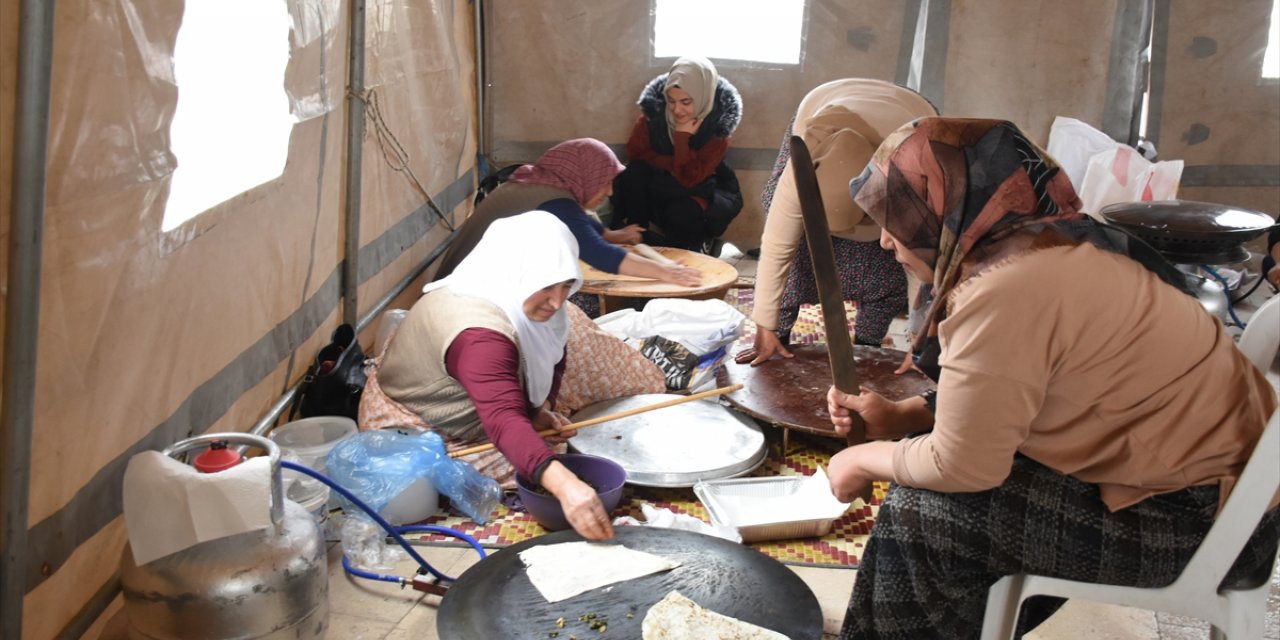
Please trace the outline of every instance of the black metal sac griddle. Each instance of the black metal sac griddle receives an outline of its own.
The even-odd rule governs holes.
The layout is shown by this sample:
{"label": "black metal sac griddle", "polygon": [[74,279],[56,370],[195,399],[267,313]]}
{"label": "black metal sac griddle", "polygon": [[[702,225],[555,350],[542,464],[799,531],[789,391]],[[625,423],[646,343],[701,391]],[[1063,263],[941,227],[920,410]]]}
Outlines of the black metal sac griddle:
{"label": "black metal sac griddle", "polygon": [[[779,632],[795,640],[821,640],[824,619],[816,598],[804,582],[783,564],[747,546],[706,535],[670,529],[626,526],[615,528],[615,537],[606,543],[623,544],[628,548],[671,558],[682,563],[678,568],[602,587],[556,603],[547,603],[529,580],[519,557],[520,551],[535,546],[584,540],[571,530],[552,533],[502,549],[470,568],[447,591],[437,614],[437,631],[442,640],[508,639],[567,640],[572,635],[581,640],[640,640],[642,622],[647,610],[674,589],[707,609]],[[590,614],[608,621],[603,634],[578,618]],[[564,628],[556,627],[557,618],[564,618]]]}

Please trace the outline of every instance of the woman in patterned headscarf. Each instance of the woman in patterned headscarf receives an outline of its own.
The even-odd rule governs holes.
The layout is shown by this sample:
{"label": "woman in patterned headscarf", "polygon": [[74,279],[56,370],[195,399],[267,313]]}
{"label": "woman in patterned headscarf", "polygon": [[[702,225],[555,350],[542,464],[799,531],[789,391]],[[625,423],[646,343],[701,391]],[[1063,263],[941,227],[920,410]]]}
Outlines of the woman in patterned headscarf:
{"label": "woman in patterned headscarf", "polygon": [[[866,171],[850,185],[857,202],[882,229],[881,244],[936,293],[916,347],[936,346],[936,367],[924,367],[939,382],[933,405],[920,397],[895,403],[867,391],[857,395],[829,391],[829,408],[838,432],[848,431],[850,410],[861,414],[872,437],[887,439],[847,448],[831,460],[832,491],[844,500],[868,493],[874,480],[893,481],[874,525],[849,605],[841,638],[974,638],[980,630],[988,588],[1004,575],[1028,573],[1110,584],[1160,586],[1176,578],[1204,536],[1277,404],[1272,386],[1236,347],[1219,322],[1176,286],[1176,275],[1145,246],[1114,235],[1080,214],[1078,200],[1064,172],[1010,122],[924,118],[886,138]],[[1274,502],[1228,580],[1271,563],[1280,526]],[[1061,603],[1033,598],[1023,610],[1021,630],[1033,628]]]}
{"label": "woman in patterned headscarf", "polygon": [[736,175],[724,160],[731,136],[741,119],[741,98],[732,84],[719,76],[713,64],[705,58],[690,56],[678,59],[669,71],[650,81],[643,90],[638,103],[641,111],[627,144],[628,165],[614,182],[612,226],[639,225],[645,229],[644,242],[659,246],[670,246],[712,253],[717,241],[744,204]]}

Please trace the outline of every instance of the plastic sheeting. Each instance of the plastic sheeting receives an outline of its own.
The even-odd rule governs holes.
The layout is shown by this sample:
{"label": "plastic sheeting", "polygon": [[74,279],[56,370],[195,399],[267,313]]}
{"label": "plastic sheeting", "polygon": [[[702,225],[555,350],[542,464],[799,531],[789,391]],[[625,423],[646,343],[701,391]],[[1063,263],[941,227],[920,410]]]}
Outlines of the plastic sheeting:
{"label": "plastic sheeting", "polygon": [[1222,4],[1158,2],[1152,54],[1161,54],[1153,63],[1151,136],[1162,159],[1183,159],[1185,163],[1180,198],[1235,205],[1280,215],[1280,124],[1280,79],[1261,79],[1262,58],[1266,48],[1273,0],[1245,0]]}
{"label": "plastic sheeting", "polygon": [[[291,17],[290,58],[282,83],[295,118],[284,174],[225,202],[168,233],[160,228],[176,160],[168,144],[179,88],[174,81],[173,55],[184,4],[158,0],[63,0],[55,15],[53,78],[30,505],[31,544],[24,638],[52,638],[109,579],[124,538],[119,514],[121,471],[129,456],[208,429],[246,431],[299,375],[306,361],[338,321],[344,216],[343,190],[349,4],[340,0],[285,0]],[[428,195],[450,210],[469,189],[476,141],[472,6],[463,0],[368,1],[364,99],[378,107],[367,115],[360,228],[362,313],[405,276],[448,234],[425,206]],[[0,14],[0,121],[3,179],[9,180],[16,47],[17,3],[6,3]],[[236,47],[237,33],[226,33],[227,47]],[[233,122],[208,122],[209,127],[235,126]]]}

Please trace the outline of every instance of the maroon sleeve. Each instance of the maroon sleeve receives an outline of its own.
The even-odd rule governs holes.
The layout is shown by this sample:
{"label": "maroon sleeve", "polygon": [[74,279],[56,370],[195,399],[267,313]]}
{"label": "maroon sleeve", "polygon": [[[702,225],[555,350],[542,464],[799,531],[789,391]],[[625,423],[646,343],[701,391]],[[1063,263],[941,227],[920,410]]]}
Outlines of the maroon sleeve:
{"label": "maroon sleeve", "polygon": [[636,160],[641,160],[653,167],[671,173],[673,156],[660,154],[652,149],[649,138],[648,122],[645,116],[641,115],[635,124],[627,145],[628,162]]}
{"label": "maroon sleeve", "polygon": [[[531,409],[526,393],[519,381],[519,355],[514,343],[501,333],[488,329],[470,328],[459,334],[446,351],[446,371],[461,384],[471,398],[487,436],[520,474],[536,480],[535,471],[554,455],[549,446],[538,436],[529,416]],[[559,383],[553,383],[553,392]]]}

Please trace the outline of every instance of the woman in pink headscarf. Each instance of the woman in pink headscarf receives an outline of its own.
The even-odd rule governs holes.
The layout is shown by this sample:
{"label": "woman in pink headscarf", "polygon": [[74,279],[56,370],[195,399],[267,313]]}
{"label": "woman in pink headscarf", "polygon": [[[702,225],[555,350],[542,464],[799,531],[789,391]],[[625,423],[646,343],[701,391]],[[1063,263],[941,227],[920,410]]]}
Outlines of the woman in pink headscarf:
{"label": "woman in pink headscarf", "polygon": [[579,138],[556,144],[531,165],[526,165],[516,170],[509,181],[502,184],[481,201],[463,225],[442,258],[435,280],[448,276],[471,251],[493,221],[533,210],[547,211],[561,220],[578,241],[580,259],[597,269],[606,272],[646,278],[687,286],[697,286],[702,282],[699,270],[679,265],[665,265],[625,250],[621,245],[634,244],[640,241],[640,228],[635,225],[619,230],[606,231],[592,212],[612,194],[612,181],[624,168],[606,144],[591,138]]}

